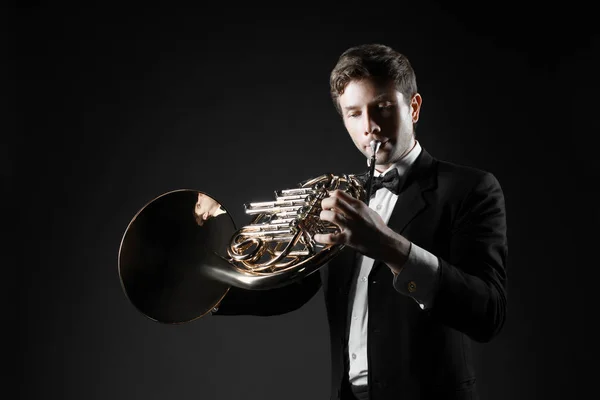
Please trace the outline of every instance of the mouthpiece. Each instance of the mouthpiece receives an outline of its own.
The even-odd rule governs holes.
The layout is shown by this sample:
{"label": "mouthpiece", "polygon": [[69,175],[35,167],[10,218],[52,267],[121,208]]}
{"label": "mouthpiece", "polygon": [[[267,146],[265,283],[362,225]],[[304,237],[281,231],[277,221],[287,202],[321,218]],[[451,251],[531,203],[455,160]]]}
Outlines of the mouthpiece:
{"label": "mouthpiece", "polygon": [[367,206],[369,204],[372,191],[372,184],[374,173],[376,159],[376,155],[380,147],[381,142],[377,140],[373,140],[369,143],[372,151],[371,159],[368,159],[368,164],[370,168],[369,173],[369,181],[367,187],[367,191],[366,202]]}
{"label": "mouthpiece", "polygon": [[369,167],[374,166],[376,158],[376,154],[380,148],[381,142],[377,140],[372,140],[370,143],[370,147],[372,151],[371,156],[371,157],[367,159],[367,164]]}
{"label": "mouthpiece", "polygon": [[377,140],[372,140],[370,143],[371,148],[372,152],[372,157],[375,158],[376,154],[380,148],[381,142]]}

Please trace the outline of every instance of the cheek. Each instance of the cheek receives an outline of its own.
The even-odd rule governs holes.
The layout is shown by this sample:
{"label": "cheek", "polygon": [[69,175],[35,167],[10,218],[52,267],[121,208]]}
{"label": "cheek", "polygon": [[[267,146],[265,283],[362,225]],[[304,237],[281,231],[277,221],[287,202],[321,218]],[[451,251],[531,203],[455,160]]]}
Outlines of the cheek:
{"label": "cheek", "polygon": [[354,124],[351,122],[347,120],[345,122],[344,120],[344,125],[347,131],[354,141],[358,136],[357,135],[357,130],[355,126],[357,124]]}
{"label": "cheek", "polygon": [[396,116],[385,119],[381,126],[384,133],[387,132],[388,137],[389,136],[397,136],[399,131],[401,127],[401,122]]}
{"label": "cheek", "polygon": [[409,115],[409,116],[402,121],[403,129],[408,131],[412,132],[413,127],[413,123],[412,116]]}
{"label": "cheek", "polygon": [[361,135],[361,131],[354,128],[354,130],[350,125],[347,129],[352,140],[355,144],[359,144],[360,139]]}
{"label": "cheek", "polygon": [[396,133],[396,135],[400,135],[408,129],[412,129],[412,120],[409,114],[405,114],[399,115],[400,114],[395,114],[388,119],[387,120],[387,126],[389,130]]}

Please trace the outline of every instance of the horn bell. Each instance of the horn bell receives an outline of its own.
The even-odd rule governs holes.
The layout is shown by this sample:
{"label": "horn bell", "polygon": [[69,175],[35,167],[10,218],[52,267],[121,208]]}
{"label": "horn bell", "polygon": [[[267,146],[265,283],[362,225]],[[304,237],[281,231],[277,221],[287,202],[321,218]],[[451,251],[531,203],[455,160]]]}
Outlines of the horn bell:
{"label": "horn bell", "polygon": [[207,194],[194,190],[182,189],[165,193],[146,204],[132,219],[123,235],[119,251],[118,266],[122,287],[131,303],[143,314],[155,321],[173,324],[188,322],[203,316],[212,310],[228,292],[230,285],[206,275],[205,267],[225,269],[229,264],[224,259],[229,241],[235,230],[235,225],[229,213],[219,205],[220,213],[205,220],[197,212],[199,199],[204,199],[219,204]]}

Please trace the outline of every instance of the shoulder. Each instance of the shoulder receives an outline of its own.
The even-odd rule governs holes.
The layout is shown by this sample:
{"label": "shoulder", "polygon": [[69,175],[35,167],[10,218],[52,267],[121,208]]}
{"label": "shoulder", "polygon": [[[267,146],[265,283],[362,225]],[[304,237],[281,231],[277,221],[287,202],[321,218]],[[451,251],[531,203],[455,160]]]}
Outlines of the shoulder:
{"label": "shoulder", "polygon": [[477,203],[489,203],[492,207],[504,204],[504,196],[502,188],[498,179],[492,172],[476,166],[462,164],[455,162],[431,157],[431,172],[430,177],[435,183],[431,186],[435,187],[435,192],[440,200],[449,204],[462,205],[468,208]]}
{"label": "shoulder", "polygon": [[444,185],[451,185],[457,188],[462,188],[466,190],[473,189],[479,187],[500,187],[499,181],[493,172],[474,166],[462,164],[445,160],[435,159],[436,170],[438,177],[438,183]]}

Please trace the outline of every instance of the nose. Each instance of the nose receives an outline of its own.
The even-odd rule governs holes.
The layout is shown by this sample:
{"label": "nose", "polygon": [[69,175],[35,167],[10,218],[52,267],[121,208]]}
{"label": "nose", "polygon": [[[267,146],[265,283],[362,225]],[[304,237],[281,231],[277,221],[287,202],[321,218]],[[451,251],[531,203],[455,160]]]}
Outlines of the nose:
{"label": "nose", "polygon": [[371,135],[376,135],[380,133],[381,132],[381,128],[380,127],[374,119],[372,115],[372,113],[366,113],[364,120],[364,133],[366,136]]}

